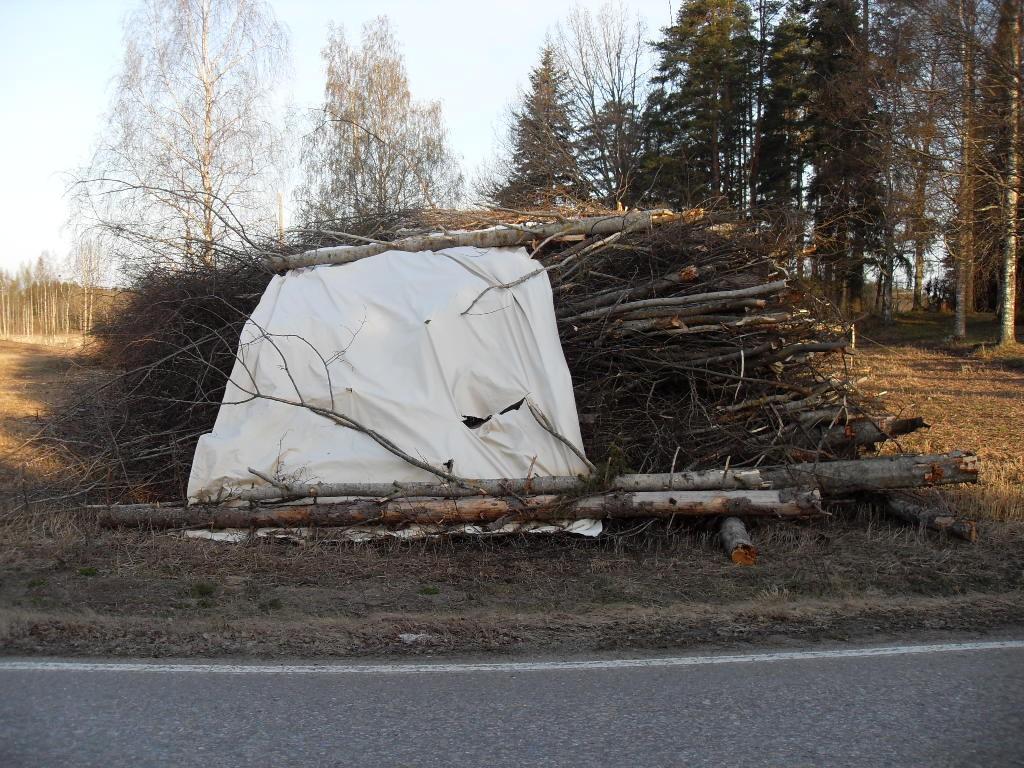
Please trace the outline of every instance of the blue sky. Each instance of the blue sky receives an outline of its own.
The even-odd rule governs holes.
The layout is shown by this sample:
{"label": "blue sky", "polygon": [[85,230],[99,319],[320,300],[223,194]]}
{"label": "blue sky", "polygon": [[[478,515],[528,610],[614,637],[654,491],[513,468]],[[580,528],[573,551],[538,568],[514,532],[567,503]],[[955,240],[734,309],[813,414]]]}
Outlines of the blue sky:
{"label": "blue sky", "polygon": [[[110,96],[110,85],[121,61],[123,20],[135,5],[135,0],[0,0],[0,170],[0,214],[4,233],[0,267],[8,270],[48,249],[62,259],[69,247],[62,229],[66,214],[66,172],[87,162]],[[381,13],[389,16],[403,45],[414,97],[442,100],[453,148],[463,159],[463,168],[470,173],[491,155],[505,109],[524,80],[549,29],[566,16],[575,3],[561,0],[518,0],[511,2],[380,0],[373,2],[305,0],[271,0],[270,5],[290,32],[292,75],[285,98],[297,107],[315,107],[321,96],[323,76],[320,58],[328,21],[344,24],[351,39],[366,20]],[[670,20],[671,0],[635,0],[627,4],[646,21],[650,39]],[[584,0],[580,5],[597,8],[601,0]]]}

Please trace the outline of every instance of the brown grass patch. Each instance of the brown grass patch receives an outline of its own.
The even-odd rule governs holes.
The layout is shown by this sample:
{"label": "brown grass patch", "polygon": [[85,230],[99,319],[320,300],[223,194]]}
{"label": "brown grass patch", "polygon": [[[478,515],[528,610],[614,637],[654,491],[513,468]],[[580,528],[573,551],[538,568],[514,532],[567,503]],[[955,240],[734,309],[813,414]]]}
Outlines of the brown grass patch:
{"label": "brown grass patch", "polygon": [[960,449],[976,451],[982,459],[982,482],[979,486],[951,489],[942,491],[961,514],[980,518],[1023,521],[1024,517],[1024,369],[1006,365],[1006,359],[1013,359],[1012,349],[1003,354],[979,352],[979,348],[926,347],[869,342],[858,347],[858,372],[869,377],[865,385],[875,393],[887,392],[885,399],[893,412],[920,415],[931,425],[930,429],[909,436],[887,450],[934,453]]}
{"label": "brown grass patch", "polygon": [[[963,512],[981,518],[981,542],[975,546],[897,524],[863,508],[845,507],[829,520],[807,523],[760,523],[750,527],[762,555],[756,568],[737,567],[728,561],[708,529],[652,523],[623,525],[601,540],[531,535],[351,545],[318,540],[299,546],[269,542],[229,545],[136,531],[100,531],[82,514],[49,501],[22,508],[19,494],[8,495],[0,537],[0,647],[7,652],[154,655],[435,653],[499,650],[658,648],[783,636],[804,639],[841,638],[891,632],[970,631],[1024,623],[1024,517],[1019,486],[1024,469],[1013,420],[1024,424],[1023,374],[996,361],[905,346],[862,348],[860,363],[877,389],[907,411],[924,415],[934,427],[904,443],[907,450],[938,451],[961,448],[978,450],[985,462],[983,487],[947,491]],[[46,410],[68,393],[65,382],[80,375],[66,356],[39,348],[0,344],[1,428],[10,446],[33,432]],[[22,466],[42,468],[51,457],[25,452]],[[398,639],[401,633],[426,634],[430,638],[410,646]]]}

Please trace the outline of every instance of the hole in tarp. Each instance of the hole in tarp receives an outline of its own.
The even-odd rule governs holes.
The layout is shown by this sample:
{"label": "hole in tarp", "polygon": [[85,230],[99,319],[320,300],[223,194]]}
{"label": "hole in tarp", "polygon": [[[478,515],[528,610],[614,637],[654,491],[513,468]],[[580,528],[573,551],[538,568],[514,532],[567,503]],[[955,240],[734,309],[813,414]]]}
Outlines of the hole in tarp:
{"label": "hole in tarp", "polygon": [[[480,417],[469,415],[463,415],[462,422],[468,429],[477,429],[491,419],[494,414],[484,417]],[[526,400],[523,398],[501,410],[498,415],[501,415],[519,409]]]}

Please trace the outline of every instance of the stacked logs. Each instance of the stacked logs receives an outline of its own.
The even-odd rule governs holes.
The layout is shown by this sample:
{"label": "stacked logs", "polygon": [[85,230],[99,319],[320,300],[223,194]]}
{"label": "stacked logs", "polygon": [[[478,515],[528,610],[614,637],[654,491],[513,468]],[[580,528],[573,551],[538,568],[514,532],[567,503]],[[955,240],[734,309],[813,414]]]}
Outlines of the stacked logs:
{"label": "stacked logs", "polygon": [[[492,531],[511,523],[563,520],[627,518],[720,518],[719,539],[735,564],[754,565],[757,554],[741,518],[802,519],[824,516],[823,503],[870,491],[916,488],[978,481],[978,460],[973,454],[954,452],[942,455],[873,457],[857,460],[739,470],[710,470],[614,477],[605,489],[594,489],[592,478],[548,477],[467,481],[463,484],[439,483],[380,483],[284,484],[244,489],[218,503],[187,506],[151,504],[117,505],[93,508],[101,524],[110,527],[141,527],[151,529],[333,527],[359,525],[473,525]],[[903,504],[902,518],[961,536],[965,524]],[[969,541],[975,538],[973,526],[969,526]]]}

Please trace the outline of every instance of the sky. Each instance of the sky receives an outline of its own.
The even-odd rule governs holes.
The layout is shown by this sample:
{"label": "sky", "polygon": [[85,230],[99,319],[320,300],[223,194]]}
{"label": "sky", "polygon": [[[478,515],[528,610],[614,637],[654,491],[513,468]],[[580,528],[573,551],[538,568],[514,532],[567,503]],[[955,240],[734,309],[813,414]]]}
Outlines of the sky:
{"label": "sky", "polygon": [[[4,235],[0,251],[0,269],[10,270],[48,250],[61,260],[71,247],[66,231],[68,173],[86,164],[97,139],[121,58],[123,22],[138,0],[0,0],[0,201]],[[299,109],[316,107],[321,98],[324,74],[320,56],[329,22],[343,23],[352,41],[365,21],[380,14],[388,15],[403,46],[413,97],[441,101],[453,150],[460,156],[467,176],[492,157],[506,109],[525,82],[546,35],[577,3],[570,0],[517,0],[513,2],[382,0],[355,2],[348,0],[269,0],[273,11],[289,31],[292,65],[285,99]],[[670,21],[673,0],[632,0],[627,5],[645,21],[650,40]],[[596,9],[601,0],[583,0],[577,4]]]}

